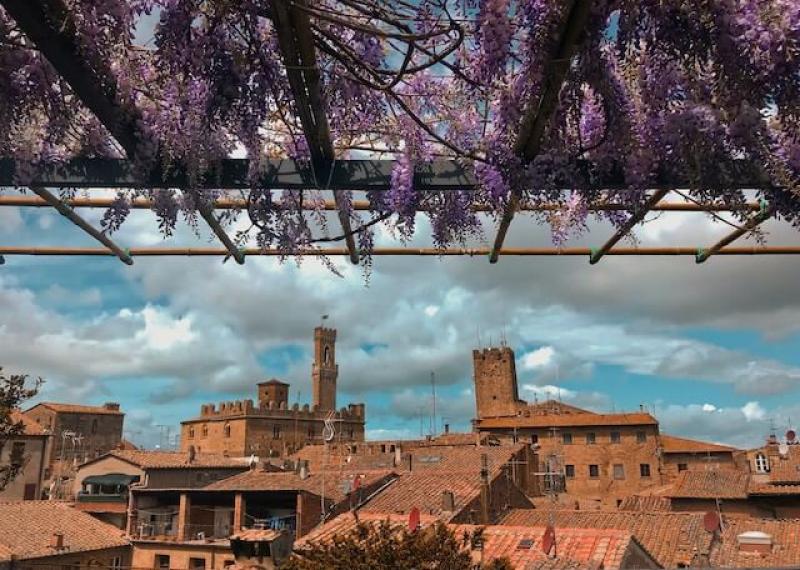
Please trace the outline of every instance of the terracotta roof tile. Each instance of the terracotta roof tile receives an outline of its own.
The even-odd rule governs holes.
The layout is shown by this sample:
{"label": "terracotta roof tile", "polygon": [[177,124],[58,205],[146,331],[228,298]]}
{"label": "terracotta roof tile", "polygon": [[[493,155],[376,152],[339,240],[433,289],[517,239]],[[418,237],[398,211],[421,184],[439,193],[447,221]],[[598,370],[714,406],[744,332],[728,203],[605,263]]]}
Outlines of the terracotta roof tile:
{"label": "terracotta roof tile", "polygon": [[679,564],[691,565],[696,552],[709,552],[712,535],[705,531],[703,525],[703,513],[669,513],[553,511],[515,509],[510,511],[501,519],[500,524],[514,526],[539,526],[546,525],[553,520],[557,530],[561,527],[570,528],[615,529],[630,532],[646,550],[665,568],[676,568]]}
{"label": "terracotta roof tile", "polygon": [[128,545],[123,532],[114,526],[102,522],[91,515],[77,510],[64,503],[49,501],[21,501],[15,502],[0,503],[0,544],[20,559],[44,557],[59,553],[50,546],[53,535],[58,532],[64,535],[65,552],[76,552],[114,548]]}
{"label": "terracotta roof tile", "polygon": [[800,483],[800,446],[796,445],[792,445],[788,447],[788,454],[784,457],[777,456],[770,459],[770,469],[769,478],[771,483],[778,484],[791,484]]}
{"label": "terracotta roof tile", "polygon": [[144,469],[200,469],[215,468],[248,469],[249,457],[226,457],[222,455],[197,453],[190,464],[188,452],[156,451],[130,450],[112,450],[107,454],[89,462],[90,464],[108,456],[113,456],[136,465]]}
{"label": "terracotta roof tile", "polygon": [[[474,533],[479,527],[483,529],[483,552],[471,552],[476,561],[482,558],[484,562],[505,557],[511,561],[513,567],[520,570],[557,570],[597,568],[611,570],[619,568],[628,550],[638,544],[629,532],[613,529],[557,529],[556,536],[557,559],[548,558],[543,552],[541,546],[545,528],[539,527],[493,525],[482,527],[471,525],[448,525],[457,538]],[[301,551],[321,542],[327,542],[354,529],[358,523],[352,514],[346,513],[315,529],[295,544],[295,549]],[[399,533],[407,525],[408,516],[359,513],[358,520],[364,524],[376,526],[386,521]],[[429,527],[436,519],[430,517],[421,516],[421,528]],[[520,547],[524,540],[524,547]]]}
{"label": "terracotta roof tile", "polygon": [[587,414],[598,415],[593,412],[555,400],[551,399],[528,405],[525,409],[526,413],[528,410],[532,414],[542,415],[553,414],[561,415],[564,414]]}
{"label": "terracotta roof tile", "polygon": [[43,406],[60,413],[78,413],[85,414],[108,415],[124,415],[123,411],[110,409],[103,406],[94,406],[74,404],[47,402],[42,402],[35,405],[32,409],[38,406]]}
{"label": "terracotta roof tile", "polygon": [[703,441],[684,438],[664,434],[660,434],[660,438],[662,446],[665,453],[708,453],[733,452],[738,451],[736,448]]}
{"label": "terracotta roof tile", "polygon": [[796,495],[800,496],[800,485],[797,484],[791,485],[764,483],[755,483],[751,481],[748,489],[749,495],[783,495],[785,496]]}
{"label": "terracotta roof tile", "polygon": [[482,419],[477,421],[479,429],[504,428],[543,428],[555,426],[609,426],[638,425],[658,425],[657,419],[647,413],[621,413],[617,414],[571,413],[569,414],[542,414],[538,415],[490,418]]}
{"label": "terracotta roof tile", "polygon": [[619,507],[620,511],[664,512],[671,511],[671,503],[670,499],[666,497],[653,495],[649,496],[639,495],[624,497]]}
{"label": "terracotta roof tile", "polygon": [[685,471],[679,474],[671,490],[665,492],[665,496],[679,498],[708,498],[731,499],[746,499],[748,495],[748,490],[750,475],[748,473],[731,470],[714,470],[712,471]]}
{"label": "terracotta roof tile", "polygon": [[353,481],[355,477],[359,477],[361,486],[368,486],[383,479],[390,479],[393,475],[392,471],[386,470],[357,472],[353,471],[344,472],[330,471],[324,474],[311,472],[306,479],[302,479],[296,472],[271,472],[255,469],[213,483],[203,488],[204,491],[307,491],[318,495],[322,493],[324,480],[325,496],[331,498],[337,502],[344,499],[353,487]]}
{"label": "terracotta roof tile", "polygon": [[230,536],[230,540],[253,541],[266,541],[273,540],[280,537],[283,533],[283,531],[268,529],[243,529],[238,532]]}
{"label": "terracotta roof tile", "polygon": [[[726,517],[724,527],[721,538],[712,550],[711,561],[711,566],[734,568],[741,567],[760,568],[775,567],[796,568],[800,566],[800,520],[773,520],[749,518],[740,518]],[[740,551],[737,536],[748,531],[757,531],[769,534],[772,538],[772,546],[769,552],[756,552]]]}

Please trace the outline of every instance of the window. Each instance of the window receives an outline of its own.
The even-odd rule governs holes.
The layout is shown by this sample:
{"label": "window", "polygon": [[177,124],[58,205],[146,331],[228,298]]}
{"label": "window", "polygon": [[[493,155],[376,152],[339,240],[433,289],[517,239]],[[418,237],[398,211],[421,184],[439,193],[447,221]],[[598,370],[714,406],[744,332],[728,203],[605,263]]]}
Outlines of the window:
{"label": "window", "polygon": [[575,476],[575,466],[570,464],[566,465],[565,466],[565,474],[567,478],[574,478]]}
{"label": "window", "polygon": [[611,443],[620,443],[621,439],[621,437],[620,432],[616,431],[612,431],[611,433],[610,431],[610,439]]}
{"label": "window", "polygon": [[646,477],[650,477],[651,475],[650,465],[648,464],[640,464],[640,476],[644,478]]}
{"label": "window", "polygon": [[622,464],[614,464],[613,467],[613,478],[617,480],[621,480],[625,478],[624,469],[624,465]]}
{"label": "window", "polygon": [[636,434],[637,442],[640,443],[646,442],[647,437],[645,431],[637,431]]}
{"label": "window", "polygon": [[208,426],[207,424],[203,424],[202,426],[202,430],[201,432],[203,437],[207,437],[208,435]]}
{"label": "window", "polygon": [[390,452],[393,453],[395,452],[395,445],[391,444],[393,445],[390,445]]}
{"label": "window", "polygon": [[531,444],[537,444],[538,442],[538,435],[536,434],[531,434],[530,438],[531,440]]}
{"label": "window", "polygon": [[755,468],[757,473],[765,473],[769,472],[769,463],[767,457],[762,453],[758,453],[755,458]]}
{"label": "window", "polygon": [[381,446],[381,453],[386,453],[386,446],[387,445],[383,444]]}
{"label": "window", "polygon": [[192,557],[189,561],[189,570],[204,570],[206,566],[206,562],[205,558],[196,558]]}
{"label": "window", "polygon": [[10,461],[13,465],[20,465],[24,463],[25,446],[25,442],[14,442],[12,448],[11,452]]}
{"label": "window", "polygon": [[229,438],[231,435],[231,428],[230,424],[225,424],[224,429],[224,437]]}
{"label": "window", "polygon": [[599,476],[599,465],[589,465],[589,474],[590,478],[598,478]]}
{"label": "window", "polygon": [[157,570],[168,570],[170,567],[170,555],[162,555],[160,554],[155,556],[156,566]]}
{"label": "window", "polygon": [[564,444],[572,444],[573,441],[571,433],[566,432],[562,434],[562,440]]}
{"label": "window", "polygon": [[273,439],[280,439],[281,435],[281,429],[280,425],[274,425],[273,428]]}
{"label": "window", "polygon": [[122,567],[122,558],[120,557],[113,557],[111,561],[111,570],[120,570]]}
{"label": "window", "polygon": [[684,463],[679,463],[678,466],[678,471],[680,472],[689,470],[688,469],[688,464]]}
{"label": "window", "polygon": [[324,359],[323,359],[325,364],[330,364],[330,347],[326,346],[324,350]]}
{"label": "window", "polygon": [[594,432],[590,432],[586,434],[586,444],[592,445],[596,443],[596,435]]}
{"label": "window", "polygon": [[195,435],[195,430],[193,426],[190,426],[188,430],[188,437],[189,439],[193,439]]}

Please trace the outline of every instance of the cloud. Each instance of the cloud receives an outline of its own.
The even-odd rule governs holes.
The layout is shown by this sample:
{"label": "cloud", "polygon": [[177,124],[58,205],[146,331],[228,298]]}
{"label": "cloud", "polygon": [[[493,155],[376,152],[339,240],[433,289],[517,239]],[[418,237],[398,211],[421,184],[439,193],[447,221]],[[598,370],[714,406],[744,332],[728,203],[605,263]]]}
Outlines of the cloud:
{"label": "cloud", "polygon": [[545,346],[528,353],[523,356],[522,361],[524,370],[533,370],[544,367],[550,364],[553,359],[555,352],[552,346]]}
{"label": "cloud", "polygon": [[717,411],[717,407],[711,404],[706,403],[702,405],[702,411],[707,412],[713,412]]}
{"label": "cloud", "polygon": [[742,412],[745,418],[748,422],[762,420],[765,418],[766,413],[762,406],[757,401],[752,401],[746,403],[741,409]]}

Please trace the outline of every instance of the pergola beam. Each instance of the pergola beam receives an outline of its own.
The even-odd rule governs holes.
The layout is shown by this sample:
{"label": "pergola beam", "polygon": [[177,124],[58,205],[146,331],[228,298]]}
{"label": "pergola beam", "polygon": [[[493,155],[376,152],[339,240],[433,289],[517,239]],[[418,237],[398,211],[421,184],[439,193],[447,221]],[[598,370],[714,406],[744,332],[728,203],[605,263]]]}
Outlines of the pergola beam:
{"label": "pergola beam", "polygon": [[113,241],[86,221],[65,204],[57,197],[44,188],[34,186],[29,189],[55,209],[61,214],[93,238],[108,248],[108,254],[116,255],[123,262],[128,265],[133,265],[133,260],[128,252],[120,247]]}
{"label": "pergola beam", "polygon": [[727,246],[738,239],[751,232],[774,215],[774,208],[766,206],[766,203],[762,203],[760,212],[748,221],[741,227],[733,231],[708,248],[700,249],[696,255],[696,261],[698,264],[704,262],[713,255],[718,254]]}
{"label": "pergola beam", "polygon": [[[418,248],[387,247],[375,249],[371,254],[375,256],[416,256],[447,257],[455,256],[484,257],[491,255],[491,248]],[[106,248],[88,248],[7,246],[0,248],[0,256],[22,255],[27,256],[81,256],[104,257],[115,255]],[[224,257],[230,254],[225,248],[204,248],[158,247],[156,248],[133,248],[129,250],[133,257]],[[245,248],[240,251],[246,256],[283,257],[303,256],[316,257],[322,256],[333,257],[350,256],[346,248],[306,249],[294,251],[254,248]],[[559,248],[549,247],[507,248],[500,253],[505,256],[584,257],[591,254],[592,249],[587,247]],[[698,251],[695,247],[625,247],[612,249],[605,255],[612,256],[695,256]],[[727,256],[762,255],[800,255],[800,246],[748,246],[744,247],[727,247],[720,250],[716,255]]]}
{"label": "pergola beam", "polygon": [[[271,0],[271,17],[277,33],[279,46],[306,141],[309,146],[312,162],[318,175],[327,177],[335,158],[334,147],[326,114],[323,107],[320,76],[314,45],[314,40],[305,0],[294,0],[290,3],[283,0]],[[345,208],[345,197],[340,190],[334,190],[333,194],[350,261],[358,265],[359,259],[349,215]]]}
{"label": "pergola beam", "polygon": [[649,211],[664,198],[670,189],[662,189],[655,192],[640,209],[632,213],[628,219],[602,247],[597,250],[593,250],[590,254],[590,264],[596,264],[604,256],[612,252],[615,245],[632,230],[635,225],[642,221]]}
{"label": "pergola beam", "polygon": [[[135,108],[124,108],[116,103],[117,86],[107,61],[98,61],[89,63],[81,52],[77,39],[77,31],[73,17],[62,0],[0,0],[2,5],[24,33],[36,46],[57,72],[70,86],[77,96],[105,127],[125,151],[129,159],[138,158],[142,138],[137,126],[142,120],[141,113]],[[236,261],[241,264],[244,258],[214,216],[210,205],[200,203],[197,210]]]}
{"label": "pergola beam", "polygon": [[[700,204],[685,202],[662,201],[652,207],[650,211],[671,212],[759,212],[763,208],[759,202],[749,202],[740,206],[732,206],[725,204]],[[38,197],[21,195],[17,196],[0,196],[0,207],[50,207],[49,203]],[[115,203],[113,198],[74,197],[61,201],[72,208],[109,208]],[[246,209],[248,200],[242,198],[219,198],[214,202],[215,210],[223,210]],[[563,209],[563,205],[555,203],[545,203],[541,204],[521,204],[519,211],[542,212],[556,212]],[[589,211],[627,211],[629,206],[617,203],[600,203],[588,206]],[[130,203],[131,209],[151,210],[154,202],[148,198],[134,198]],[[371,206],[368,200],[354,200],[351,207],[355,211],[371,211]],[[333,200],[325,200],[321,207],[325,211],[337,211],[337,206]],[[476,212],[491,212],[491,208],[484,204],[472,204],[472,210]],[[304,204],[303,208],[310,210],[318,210],[316,205]],[[418,211],[427,211],[425,207],[421,206]]]}
{"label": "pergola beam", "polygon": [[[561,31],[557,49],[545,66],[543,73],[544,84],[541,95],[537,101],[530,103],[522,122],[519,134],[513,150],[519,156],[526,162],[532,161],[539,152],[547,128],[557,107],[559,93],[570,67],[572,58],[585,27],[590,13],[590,0],[573,0]],[[519,190],[513,189],[500,221],[489,259],[490,263],[497,262],[510,225],[519,206],[521,195]]]}

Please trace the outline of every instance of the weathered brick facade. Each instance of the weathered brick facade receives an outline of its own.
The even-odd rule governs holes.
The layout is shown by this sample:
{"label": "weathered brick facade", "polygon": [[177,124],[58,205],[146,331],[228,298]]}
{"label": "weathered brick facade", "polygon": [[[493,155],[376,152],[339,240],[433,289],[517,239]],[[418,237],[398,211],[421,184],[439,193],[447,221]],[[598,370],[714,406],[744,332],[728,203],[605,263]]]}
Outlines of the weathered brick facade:
{"label": "weathered brick facade", "polygon": [[181,423],[181,451],[188,451],[191,446],[201,453],[219,453],[234,456],[256,455],[265,457],[289,455],[308,443],[322,443],[324,423],[330,412],[334,412],[335,442],[364,442],[365,404],[351,404],[336,411],[336,383],[338,375],[338,365],[335,360],[336,330],[317,327],[314,332],[314,362],[312,366],[313,405],[288,404],[289,384],[274,379],[258,384],[258,403],[248,400],[203,405],[199,417]]}

